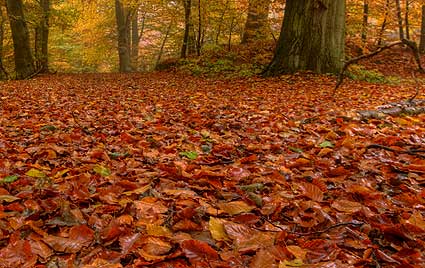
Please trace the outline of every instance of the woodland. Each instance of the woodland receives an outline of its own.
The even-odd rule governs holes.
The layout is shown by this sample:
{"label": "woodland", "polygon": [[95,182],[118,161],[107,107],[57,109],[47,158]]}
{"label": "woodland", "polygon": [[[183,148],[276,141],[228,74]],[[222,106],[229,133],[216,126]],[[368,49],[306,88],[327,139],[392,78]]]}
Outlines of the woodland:
{"label": "woodland", "polygon": [[234,268],[418,268],[425,267],[425,72],[422,66],[425,59],[425,0],[24,0],[0,0],[0,268],[124,268]]}

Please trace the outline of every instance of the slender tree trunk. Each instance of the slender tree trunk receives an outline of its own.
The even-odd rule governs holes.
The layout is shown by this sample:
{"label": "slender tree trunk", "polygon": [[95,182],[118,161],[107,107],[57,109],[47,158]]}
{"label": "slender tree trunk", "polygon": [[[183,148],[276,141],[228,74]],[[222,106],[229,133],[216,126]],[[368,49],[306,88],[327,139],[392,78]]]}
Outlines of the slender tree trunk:
{"label": "slender tree trunk", "polygon": [[421,30],[420,41],[419,50],[422,54],[425,53],[425,4],[423,4],[422,7],[422,11],[421,26]]}
{"label": "slender tree trunk", "polygon": [[197,44],[196,48],[197,52],[197,56],[199,57],[201,53],[201,48],[202,28],[202,24],[201,7],[201,0],[198,0],[198,27]]}
{"label": "slender tree trunk", "polygon": [[221,32],[222,25],[224,21],[224,17],[226,13],[227,9],[228,11],[229,0],[227,0],[220,16],[220,17],[216,34],[215,41],[216,44],[219,44],[219,39]]}
{"label": "slender tree trunk", "polygon": [[248,14],[246,22],[242,39],[242,43],[248,43],[256,40],[260,40],[266,38],[269,31],[268,16],[270,8],[271,0],[249,0]]}
{"label": "slender tree trunk", "polygon": [[363,46],[364,47],[366,46],[367,38],[368,25],[369,9],[369,0],[364,0],[363,9],[363,18],[362,27],[361,38]]}
{"label": "slender tree trunk", "polygon": [[35,71],[33,59],[30,46],[29,35],[28,29],[25,20],[23,10],[23,5],[22,0],[7,0],[6,2],[7,8],[10,24],[14,46],[15,65],[16,77],[18,79],[23,79],[32,75]]}
{"label": "slender tree trunk", "polygon": [[284,73],[293,73],[300,70],[309,70],[319,73],[338,73],[343,66],[344,57],[345,35],[345,0],[287,0],[283,22],[279,39],[273,60],[263,74],[267,76],[278,75]]}
{"label": "slender tree trunk", "polygon": [[139,49],[139,38],[138,19],[138,12],[137,8],[134,12],[131,22],[131,61],[133,69],[133,70],[137,70],[138,65]]}
{"label": "slender tree trunk", "polygon": [[229,30],[228,45],[228,51],[232,50],[231,49],[232,36],[236,18],[232,16],[231,21],[230,27]]}
{"label": "slender tree trunk", "polygon": [[155,69],[156,69],[160,62],[163,54],[165,45],[170,33],[172,25],[172,22],[170,22],[167,28],[166,33],[162,41],[160,48],[155,65]]}
{"label": "slender tree trunk", "polygon": [[42,8],[43,14],[43,18],[41,28],[41,59],[40,57],[41,63],[41,72],[44,73],[48,73],[49,71],[48,51],[49,29],[50,6],[50,0],[40,0],[40,3]]}
{"label": "slender tree trunk", "polygon": [[187,56],[188,49],[189,43],[190,28],[191,24],[190,20],[191,14],[191,0],[183,0],[185,15],[185,26],[183,40],[183,44],[181,50],[181,58],[186,58]]}
{"label": "slender tree trunk", "polygon": [[409,1],[407,0],[405,2],[405,21],[406,35],[406,39],[410,40],[410,31],[409,26],[410,28],[409,21]]}
{"label": "slender tree trunk", "polygon": [[34,51],[36,60],[36,65],[37,69],[39,69],[41,73],[49,73],[48,58],[48,45],[49,27],[50,5],[50,0],[40,0],[39,2],[42,12],[42,17],[39,23],[35,29]]}
{"label": "slender tree trunk", "polygon": [[379,32],[378,35],[377,45],[380,46],[382,45],[382,38],[384,34],[387,25],[387,21],[389,14],[390,4],[390,0],[386,0],[385,7],[384,19]]}
{"label": "slender tree trunk", "polygon": [[5,18],[3,15],[3,11],[0,5],[0,80],[8,79],[8,74],[5,69],[3,65],[3,55],[4,37],[4,30]]}
{"label": "slender tree trunk", "polygon": [[118,34],[118,43],[119,65],[119,72],[131,72],[131,63],[129,39],[129,26],[127,13],[126,9],[120,0],[115,0],[115,7],[116,19]]}
{"label": "slender tree trunk", "polygon": [[400,40],[404,39],[404,32],[402,19],[401,8],[400,0],[395,0],[396,4],[397,16],[398,21],[399,33]]}

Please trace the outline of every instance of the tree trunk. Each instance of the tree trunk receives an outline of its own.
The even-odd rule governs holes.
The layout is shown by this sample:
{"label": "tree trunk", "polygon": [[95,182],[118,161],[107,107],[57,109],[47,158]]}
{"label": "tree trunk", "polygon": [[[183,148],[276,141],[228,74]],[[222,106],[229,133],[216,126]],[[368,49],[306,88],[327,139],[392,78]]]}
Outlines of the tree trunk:
{"label": "tree trunk", "polygon": [[390,0],[386,0],[385,4],[385,8],[384,19],[383,21],[379,32],[378,35],[377,45],[380,46],[381,46],[382,42],[382,38],[384,34],[387,25],[387,21],[389,14],[390,4]]}
{"label": "tree trunk", "polygon": [[226,2],[224,8],[222,10],[218,24],[218,27],[216,32],[215,43],[217,46],[219,43],[219,39],[221,32],[221,28],[223,24],[224,20],[224,15],[225,17],[226,12],[228,9],[229,4],[229,0],[226,0]]}
{"label": "tree trunk", "polygon": [[119,72],[131,72],[130,48],[129,41],[129,33],[128,12],[120,0],[115,0],[115,9],[116,19],[118,34],[118,43],[119,65]]}
{"label": "tree trunk", "polygon": [[189,38],[191,27],[190,16],[191,18],[191,0],[183,0],[185,15],[185,24],[183,40],[183,44],[181,50],[181,58],[186,58],[187,56],[189,44]]}
{"label": "tree trunk", "polygon": [[35,71],[33,59],[30,46],[29,35],[28,29],[25,20],[23,12],[23,5],[22,0],[7,0],[6,2],[7,8],[10,24],[14,46],[15,65],[16,77],[18,79],[23,79],[32,75]]}
{"label": "tree trunk", "polygon": [[133,70],[137,70],[138,65],[139,47],[139,38],[138,19],[138,12],[137,8],[134,12],[131,22],[131,61],[133,69]]}
{"label": "tree trunk", "polygon": [[202,28],[202,24],[201,7],[201,0],[198,0],[198,31],[196,47],[197,55],[199,57],[201,53],[201,48]]}
{"label": "tree trunk", "polygon": [[342,67],[344,63],[345,29],[345,0],[287,0],[285,12],[280,35],[274,57],[272,61],[263,73],[264,75],[269,76],[278,75],[284,73],[293,73],[300,70],[309,70],[319,73],[338,73]]}
{"label": "tree trunk", "polygon": [[401,9],[400,0],[395,0],[396,4],[397,16],[398,21],[399,33],[400,40],[404,39],[404,32],[402,18]]}
{"label": "tree trunk", "polygon": [[421,31],[420,40],[419,50],[421,53],[425,53],[425,4],[423,4],[422,7]]}
{"label": "tree trunk", "polygon": [[8,74],[5,69],[3,65],[3,54],[4,36],[4,30],[5,18],[3,15],[3,11],[0,5],[0,80],[3,80],[8,79]]}
{"label": "tree trunk", "polygon": [[153,69],[157,69],[162,57],[164,50],[165,45],[170,33],[172,25],[172,22],[170,22],[167,28],[166,33],[162,41],[160,48],[155,65],[155,68]]}
{"label": "tree trunk", "polygon": [[39,68],[41,73],[49,73],[48,58],[48,43],[49,27],[50,5],[50,0],[40,0],[39,2],[42,12],[42,16],[41,20],[38,25],[35,29],[35,57],[37,62],[37,68]]}
{"label": "tree trunk", "polygon": [[410,1],[406,0],[405,5],[405,21],[406,35],[406,39],[410,40],[410,31],[409,27],[410,29],[409,20],[409,2]]}
{"label": "tree trunk", "polygon": [[248,14],[246,22],[242,39],[242,43],[249,43],[256,40],[260,40],[266,38],[269,31],[268,16],[270,8],[271,0],[249,0]]}
{"label": "tree trunk", "polygon": [[369,9],[369,0],[364,0],[363,9],[363,18],[362,27],[361,38],[363,46],[364,47],[366,46],[367,38],[368,25]]}

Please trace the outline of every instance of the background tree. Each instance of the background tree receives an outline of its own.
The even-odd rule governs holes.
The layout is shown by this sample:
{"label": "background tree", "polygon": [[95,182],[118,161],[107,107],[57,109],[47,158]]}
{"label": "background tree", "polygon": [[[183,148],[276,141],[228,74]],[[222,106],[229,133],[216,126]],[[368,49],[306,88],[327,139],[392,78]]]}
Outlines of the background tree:
{"label": "background tree", "polygon": [[30,45],[29,34],[24,15],[23,9],[23,5],[22,0],[7,0],[6,3],[9,20],[12,33],[13,42],[14,46],[15,70],[17,79],[23,79],[31,75],[35,72],[34,64],[31,50]]}
{"label": "background tree", "polygon": [[0,80],[3,80],[8,78],[8,74],[3,64],[3,49],[4,45],[5,27],[5,21],[6,23],[5,17],[3,14],[3,10],[1,4],[0,7]]}
{"label": "background tree", "polygon": [[267,37],[270,32],[269,27],[268,17],[270,9],[271,0],[249,0],[249,3],[247,19],[246,21],[242,39],[242,43],[247,43],[251,42],[255,40],[261,40]]}
{"label": "background tree", "polygon": [[363,19],[361,36],[363,47],[365,47],[367,42],[368,21],[369,15],[369,0],[364,0],[363,5]]}
{"label": "background tree", "polygon": [[37,66],[40,70],[40,72],[45,73],[49,72],[48,55],[48,44],[49,28],[50,6],[50,0],[39,0],[38,2],[41,10],[40,15],[40,19],[36,27],[35,32],[35,56],[37,60]]}
{"label": "background tree", "polygon": [[397,17],[399,30],[399,34],[400,40],[403,39],[404,39],[404,35],[403,22],[401,8],[400,0],[395,0],[396,6]]}
{"label": "background tree", "polygon": [[119,0],[115,0],[115,13],[117,26],[118,36],[117,40],[118,45],[119,65],[119,72],[131,72],[131,64],[129,32],[129,22],[128,17],[129,19],[128,12],[129,12],[125,5]]}
{"label": "background tree", "polygon": [[421,53],[425,53],[425,2],[424,2],[421,7],[422,12],[421,15],[421,27],[419,49]]}
{"label": "background tree", "polygon": [[188,54],[190,38],[191,26],[191,9],[192,1],[190,0],[183,0],[184,12],[184,28],[183,43],[182,45],[180,57],[182,58],[186,58]]}
{"label": "background tree", "polygon": [[275,54],[273,59],[265,71],[264,75],[277,75],[283,73],[291,73],[301,70],[311,70],[318,73],[336,73],[343,67],[345,39],[345,0],[324,0],[320,1],[310,0],[287,0],[285,12],[280,35]]}

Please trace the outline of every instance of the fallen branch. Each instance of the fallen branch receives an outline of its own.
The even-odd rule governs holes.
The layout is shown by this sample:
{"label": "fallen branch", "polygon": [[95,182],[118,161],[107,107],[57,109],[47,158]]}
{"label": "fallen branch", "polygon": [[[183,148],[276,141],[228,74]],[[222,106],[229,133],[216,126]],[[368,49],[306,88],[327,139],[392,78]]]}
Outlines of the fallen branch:
{"label": "fallen branch", "polygon": [[[320,234],[325,233],[330,230],[336,228],[343,226],[351,225],[352,226],[361,226],[365,224],[364,222],[355,221],[351,222],[344,222],[335,224],[328,227],[322,230],[315,231],[302,233],[303,232],[297,232],[289,231],[285,229],[278,225],[277,225],[266,218],[264,217],[261,218],[275,227],[283,231],[285,231],[291,234],[300,235],[307,235]],[[263,231],[275,232],[277,231],[269,230],[265,230]]]}
{"label": "fallen branch", "polygon": [[304,236],[316,234],[320,234],[328,232],[329,230],[343,226],[351,225],[352,226],[361,226],[365,224],[362,222],[341,222],[343,223],[338,223],[328,227],[322,230],[309,232],[304,233],[300,232],[289,232],[289,233],[297,235],[302,235]]}
{"label": "fallen branch", "polygon": [[381,149],[392,152],[396,153],[413,155],[421,157],[425,157],[419,153],[425,153],[425,150],[421,149],[400,150],[386,146],[378,144],[371,144],[366,147],[366,149],[376,148],[374,149]]}
{"label": "fallen branch", "polygon": [[40,74],[43,69],[41,66],[40,68],[33,73],[26,77],[24,78],[27,80],[31,79],[38,75],[39,74]]}
{"label": "fallen branch", "polygon": [[370,53],[361,55],[357,57],[351,59],[345,62],[345,63],[338,75],[337,82],[333,92],[333,94],[335,94],[337,89],[340,87],[343,82],[344,76],[344,74],[350,65],[358,62],[363,59],[370,58],[382,52],[395,46],[404,44],[410,48],[417,64],[420,72],[425,72],[421,64],[419,51],[415,42],[410,40],[404,39],[402,39],[402,40],[394,42],[384,46],[379,47],[378,49]]}

